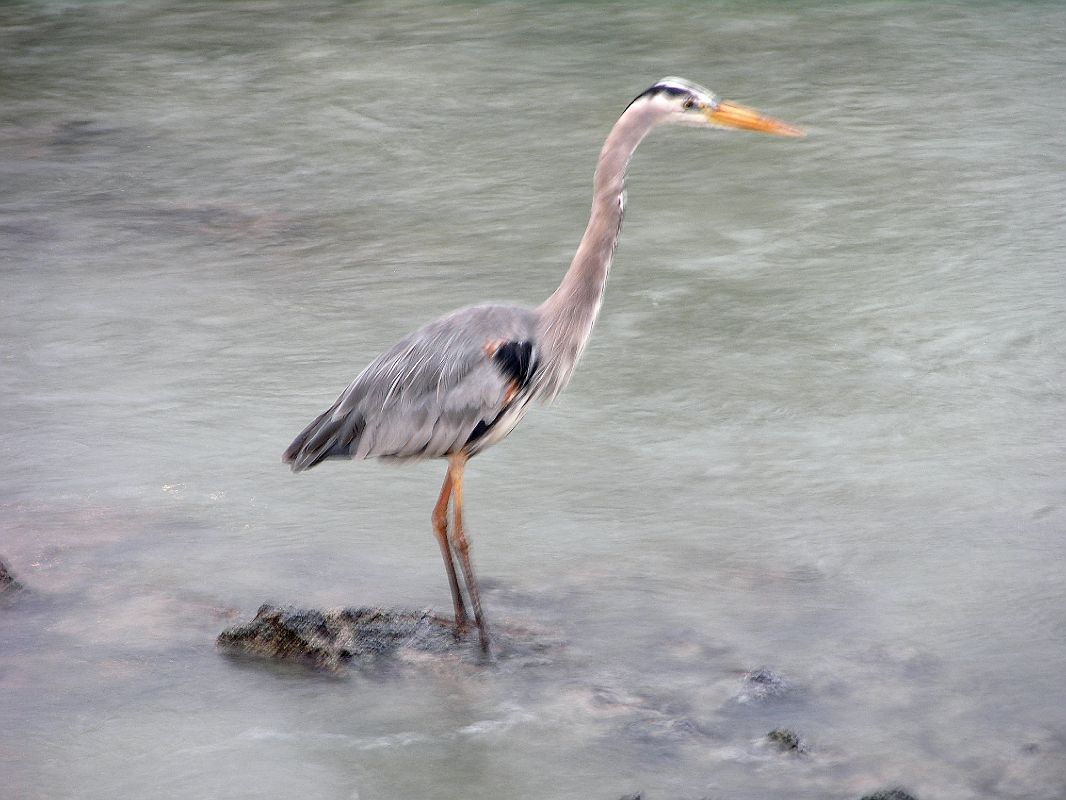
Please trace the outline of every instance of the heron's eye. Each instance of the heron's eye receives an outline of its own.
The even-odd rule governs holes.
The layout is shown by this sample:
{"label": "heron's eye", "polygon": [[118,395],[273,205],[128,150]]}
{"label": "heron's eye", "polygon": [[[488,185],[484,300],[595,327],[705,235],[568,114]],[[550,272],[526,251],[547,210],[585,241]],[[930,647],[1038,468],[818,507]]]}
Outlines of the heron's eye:
{"label": "heron's eye", "polygon": [[689,110],[693,108],[695,104],[694,98],[690,97],[686,97],[682,104],[682,108],[685,110]]}

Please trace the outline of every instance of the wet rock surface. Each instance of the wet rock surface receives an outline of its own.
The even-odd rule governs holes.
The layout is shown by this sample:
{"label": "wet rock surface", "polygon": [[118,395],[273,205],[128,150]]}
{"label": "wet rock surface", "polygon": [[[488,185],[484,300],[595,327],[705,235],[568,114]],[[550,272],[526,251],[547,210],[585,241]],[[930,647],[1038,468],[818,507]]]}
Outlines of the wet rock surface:
{"label": "wet rock surface", "polygon": [[[452,619],[429,612],[366,607],[324,610],[283,607],[264,604],[250,621],[227,628],[217,638],[216,643],[225,653],[249,655],[299,663],[331,672],[342,672],[347,666],[383,657],[464,657],[478,652],[476,630],[458,636]],[[519,655],[532,656],[551,647],[550,643],[541,642],[528,631],[496,629],[492,633],[492,655],[497,658]]]}
{"label": "wet rock surface", "polygon": [[788,678],[768,667],[761,667],[745,673],[742,687],[735,697],[736,702],[743,704],[760,703],[790,695],[793,689],[792,683]]}
{"label": "wet rock surface", "polygon": [[217,643],[224,651],[292,661],[331,671],[337,671],[353,660],[390,654],[405,649],[418,652],[443,654],[454,651],[461,646],[451,621],[427,612],[401,611],[370,608],[347,608],[328,610],[285,608],[264,604],[249,622],[227,628],[217,637]]}
{"label": "wet rock surface", "polygon": [[918,800],[916,797],[900,787],[892,787],[892,788],[880,790],[873,793],[862,796],[861,800]]}
{"label": "wet rock surface", "polygon": [[4,561],[0,558],[0,598],[6,599],[12,597],[25,590],[25,588],[14,576]]}
{"label": "wet rock surface", "polygon": [[795,731],[785,728],[776,728],[768,733],[766,738],[769,743],[783,753],[790,753],[799,755],[806,753],[806,747],[803,741]]}

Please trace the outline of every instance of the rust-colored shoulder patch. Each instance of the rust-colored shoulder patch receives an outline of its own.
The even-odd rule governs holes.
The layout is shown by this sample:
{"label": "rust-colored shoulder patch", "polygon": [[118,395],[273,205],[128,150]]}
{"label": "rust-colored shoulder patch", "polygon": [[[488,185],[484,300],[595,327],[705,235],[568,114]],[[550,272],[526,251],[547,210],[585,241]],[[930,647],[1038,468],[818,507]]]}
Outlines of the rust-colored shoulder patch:
{"label": "rust-colored shoulder patch", "polygon": [[520,387],[517,381],[512,380],[508,385],[503,401],[504,405],[508,405],[512,402],[519,391]]}

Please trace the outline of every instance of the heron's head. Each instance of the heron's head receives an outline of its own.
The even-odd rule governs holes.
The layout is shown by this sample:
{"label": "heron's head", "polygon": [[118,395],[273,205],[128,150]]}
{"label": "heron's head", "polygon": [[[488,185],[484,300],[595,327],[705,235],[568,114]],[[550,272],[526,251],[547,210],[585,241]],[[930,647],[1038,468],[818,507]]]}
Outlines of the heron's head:
{"label": "heron's head", "polygon": [[647,112],[655,115],[659,124],[673,124],[707,128],[752,130],[776,135],[793,136],[803,136],[803,131],[796,127],[764,115],[753,109],[720,98],[706,88],[681,78],[667,77],[657,82],[634,100],[630,107],[640,104]]}

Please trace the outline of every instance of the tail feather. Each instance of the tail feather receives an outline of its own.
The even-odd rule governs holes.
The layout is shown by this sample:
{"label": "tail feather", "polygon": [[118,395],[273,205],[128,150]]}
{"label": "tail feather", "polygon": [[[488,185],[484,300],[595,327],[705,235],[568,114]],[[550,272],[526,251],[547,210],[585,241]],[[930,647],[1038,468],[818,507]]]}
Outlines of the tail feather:
{"label": "tail feather", "polygon": [[290,464],[293,472],[297,472],[312,468],[327,458],[351,458],[351,445],[357,437],[354,428],[343,418],[338,421],[332,419],[333,408],[322,413],[297,436],[283,454],[282,462]]}

